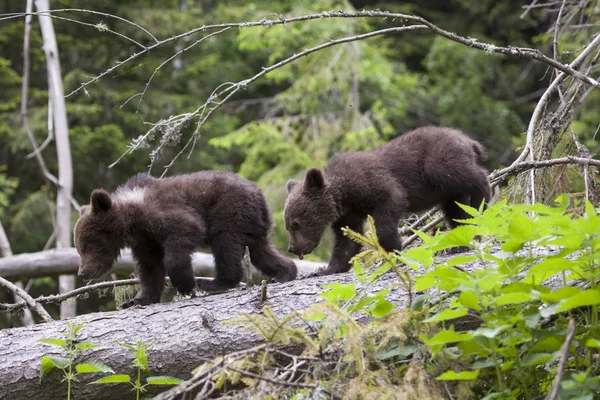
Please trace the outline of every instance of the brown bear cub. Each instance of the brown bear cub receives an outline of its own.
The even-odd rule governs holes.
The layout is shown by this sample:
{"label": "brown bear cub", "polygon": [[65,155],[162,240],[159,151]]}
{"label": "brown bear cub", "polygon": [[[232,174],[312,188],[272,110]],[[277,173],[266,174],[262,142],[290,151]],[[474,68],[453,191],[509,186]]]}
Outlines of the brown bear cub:
{"label": "brown bear cub", "polygon": [[[252,263],[266,275],[280,282],[294,280],[297,274],[296,265],[292,260],[279,254],[267,239],[272,226],[272,218],[264,197],[256,185],[229,172],[204,171],[191,174],[159,179],[146,174],[137,174],[111,194],[102,189],[93,190],[89,206],[83,206],[74,230],[74,242],[82,260],[78,275],[85,279],[97,278],[110,270],[123,247],[130,247],[137,262],[141,288],[136,297],[123,303],[123,308],[160,302],[166,273],[180,294],[191,294],[196,284],[204,291],[217,291],[235,287],[243,277],[242,259],[247,245]],[[191,255],[200,245],[211,245],[217,271],[215,279],[195,279],[191,263]]]}
{"label": "brown bear cub", "polygon": [[331,159],[325,171],[314,168],[308,169],[304,182],[290,180],[287,184],[288,197],[284,211],[285,226],[289,233],[289,251],[301,257],[313,251],[318,244],[327,226],[333,227],[334,242],[329,265],[319,274],[330,274],[349,271],[349,260],[360,251],[360,245],[343,236],[341,228],[347,226],[358,232],[362,232],[367,215],[374,217],[379,242],[386,251],[401,250],[402,246],[398,231],[399,221],[409,213],[421,212],[439,204],[451,229],[458,224],[455,220],[469,217],[455,202],[478,208],[482,201],[488,202],[490,198],[490,186],[486,171],[478,162],[484,155],[483,146],[457,129],[437,127],[422,127],[395,138],[385,145],[374,150],[340,154]]}

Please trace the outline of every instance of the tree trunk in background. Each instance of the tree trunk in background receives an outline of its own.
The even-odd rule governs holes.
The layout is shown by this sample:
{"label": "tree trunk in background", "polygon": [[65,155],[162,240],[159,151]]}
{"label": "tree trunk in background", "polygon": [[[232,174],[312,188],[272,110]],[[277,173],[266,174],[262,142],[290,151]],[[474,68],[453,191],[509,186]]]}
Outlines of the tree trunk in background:
{"label": "tree trunk in background", "polygon": [[[52,21],[49,15],[38,15],[44,44],[43,47],[46,55],[49,80],[49,93],[52,97],[54,130],[56,143],[58,164],[57,219],[57,248],[70,247],[71,229],[71,209],[70,200],[72,192],[73,171],[68,132],[68,127],[57,43]],[[67,292],[75,288],[75,276],[71,275],[59,276],[59,293]],[[67,318],[76,316],[76,302],[62,302],[61,307],[61,318]],[[49,0],[36,0],[35,4],[38,12],[44,12],[49,10]]]}
{"label": "tree trunk in background", "polygon": [[[2,255],[2,257],[11,257],[13,254],[7,237],[5,231],[1,222],[0,223],[0,252]],[[29,326],[35,324],[31,311],[27,308],[25,308],[22,313],[20,318],[23,326]],[[22,302],[23,300],[15,294],[13,296],[15,302]],[[21,282],[15,282],[15,285],[21,289],[25,288]]]}

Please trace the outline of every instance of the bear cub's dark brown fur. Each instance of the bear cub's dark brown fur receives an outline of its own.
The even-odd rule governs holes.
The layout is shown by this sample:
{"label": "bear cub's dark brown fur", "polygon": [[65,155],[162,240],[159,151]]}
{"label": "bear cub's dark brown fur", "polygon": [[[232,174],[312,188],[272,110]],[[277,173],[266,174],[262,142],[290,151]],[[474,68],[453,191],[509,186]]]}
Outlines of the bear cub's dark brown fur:
{"label": "bear cub's dark brown fur", "polygon": [[98,278],[110,269],[124,247],[130,247],[137,261],[141,290],[136,297],[121,304],[123,308],[160,302],[166,273],[176,289],[183,294],[191,294],[196,284],[191,263],[191,255],[200,245],[211,245],[217,270],[215,279],[198,279],[198,287],[206,292],[234,288],[243,277],[242,259],[247,245],[252,263],[266,275],[283,282],[296,279],[297,271],[294,261],[278,253],[269,242],[268,236],[272,226],[272,218],[264,197],[256,185],[230,172],[204,171],[191,174],[159,179],[145,174],[136,175],[111,194],[99,188],[91,193],[91,206],[84,206],[74,229],[74,241],[81,258],[79,275],[86,279]]}
{"label": "bear cub's dark brown fur", "polygon": [[490,187],[486,170],[478,164],[484,153],[483,146],[457,129],[430,126],[419,128],[398,137],[381,147],[374,150],[340,154],[331,159],[324,172],[314,168],[308,169],[304,182],[289,180],[287,186],[288,196],[284,212],[285,227],[289,232],[289,251],[301,257],[313,251],[318,244],[327,226],[333,227],[334,241],[330,262],[322,274],[329,274],[348,271],[350,267],[349,260],[360,250],[360,246],[343,235],[341,228],[346,226],[361,233],[367,215],[373,215],[380,243],[386,251],[401,250],[401,242],[398,232],[399,221],[409,213],[421,212],[440,204],[449,227],[457,226],[455,219],[464,219],[469,217],[455,202],[478,208],[482,201],[488,202],[490,198]]}

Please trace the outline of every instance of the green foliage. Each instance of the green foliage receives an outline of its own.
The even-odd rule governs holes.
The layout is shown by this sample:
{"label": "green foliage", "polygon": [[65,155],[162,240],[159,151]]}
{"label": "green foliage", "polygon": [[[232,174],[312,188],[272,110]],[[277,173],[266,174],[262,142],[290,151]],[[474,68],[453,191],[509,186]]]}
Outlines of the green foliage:
{"label": "green foliage", "polygon": [[145,345],[140,339],[134,345],[130,345],[125,343],[118,343],[123,347],[129,350],[134,357],[132,364],[137,370],[137,376],[133,382],[132,379],[128,374],[116,374],[104,377],[91,383],[94,384],[128,383],[132,386],[132,390],[136,392],[136,400],[140,400],[140,395],[147,391],[146,387],[149,385],[177,385],[181,383],[181,379],[165,376],[146,376],[146,383],[142,383],[141,376],[142,371],[150,375],[150,370],[148,364],[148,358],[146,352],[153,344]]}
{"label": "green foliage", "polygon": [[140,340],[134,345],[118,343],[123,347],[131,351],[134,357],[132,364],[137,370],[137,379],[133,382],[130,376],[125,374],[117,374],[109,367],[100,363],[90,362],[73,364],[81,351],[101,347],[96,343],[77,341],[77,335],[86,322],[76,324],[72,322],[67,322],[65,332],[62,339],[58,338],[51,338],[41,339],[40,342],[62,348],[67,352],[68,357],[61,357],[45,355],[41,357],[40,370],[40,381],[54,369],[62,370],[64,378],[67,382],[67,399],[71,399],[71,388],[72,382],[78,382],[77,375],[91,373],[104,373],[111,374],[90,383],[95,384],[124,383],[130,383],[136,393],[136,399],[140,399],[140,394],[146,392],[147,385],[176,385],[182,383],[181,379],[165,376],[148,376],[144,385],[141,380],[141,371],[150,374],[146,352],[152,345],[144,345]]}
{"label": "green foliage", "polygon": [[[527,60],[480,52],[422,31],[386,35],[326,48],[264,75],[231,98],[206,122],[193,148],[172,167],[168,174],[214,169],[234,171],[258,183],[268,199],[275,221],[273,240],[279,249],[287,248],[287,237],[282,220],[286,180],[301,177],[308,166],[324,167],[335,153],[375,148],[409,129],[429,124],[452,125],[464,129],[482,141],[488,150],[488,167],[508,164],[514,148],[523,144],[522,132],[537,100],[529,95],[543,88],[551,77],[544,66]],[[80,204],[88,203],[91,190],[99,186],[111,190],[148,166],[148,148],[142,147],[109,170],[108,166],[156,121],[197,109],[222,83],[243,81],[295,53],[337,39],[402,24],[397,20],[377,18],[326,18],[282,25],[235,28],[201,42],[162,66],[148,86],[142,102],[140,94],[160,63],[207,34],[200,32],[163,45],[119,68],[66,100],[74,169],[74,197]],[[257,2],[126,1],[104,1],[80,0],[78,8],[111,13],[148,29],[159,41],[206,24],[248,21],[300,15],[329,10],[379,9],[421,15],[445,29],[498,44],[540,48],[546,54],[552,39],[545,10],[533,9],[521,18],[523,11],[507,0],[457,1],[397,2],[336,0]],[[43,188],[44,181],[33,158],[25,158],[32,149],[20,119],[24,19],[5,19],[0,26],[0,78],[3,89],[0,100],[0,157],[7,170],[0,173],[0,209],[15,253],[37,251],[44,246],[53,229],[41,191],[47,190],[52,201],[54,188]],[[138,46],[101,28],[105,26],[148,47],[156,42],[147,33],[121,21],[85,12],[69,12],[67,17],[91,24],[87,26],[62,19],[53,19],[59,46],[64,88],[67,93],[140,50]],[[30,48],[31,66],[26,117],[38,144],[48,136],[47,77],[41,35],[34,17]],[[586,91],[585,102],[574,111],[574,131],[594,154],[598,141],[593,138],[597,127],[596,111],[600,102],[598,91]],[[575,30],[563,29],[559,40],[561,55],[566,62],[588,40],[598,19],[591,2],[582,11],[582,26]],[[154,175],[162,174],[165,163],[180,150],[194,128],[193,123],[170,146],[155,154]],[[56,149],[52,140],[42,153],[50,171],[57,175]],[[326,237],[312,255],[314,259],[328,259],[330,242]],[[2,184],[3,176],[18,179],[18,188],[7,198]],[[1,13],[24,11],[24,5],[0,4]],[[71,1],[57,0],[53,8],[72,8]],[[577,191],[583,180],[576,176],[572,187],[564,190]],[[149,143],[161,141],[157,134]]]}
{"label": "green foliage", "polygon": [[[424,323],[441,323],[442,329],[433,335],[420,334],[422,340],[437,358],[452,360],[451,364],[461,365],[460,370],[450,369],[438,376],[438,380],[472,380],[471,389],[478,397],[495,398],[536,398],[546,395],[555,376],[568,321],[574,318],[578,327],[569,356],[563,385],[584,396],[598,395],[596,379],[589,377],[575,380],[574,376],[598,374],[598,365],[593,361],[598,349],[588,346],[588,338],[596,337],[600,330],[598,322],[598,306],[600,298],[596,283],[600,275],[600,217],[590,203],[586,203],[585,216],[575,217],[567,212],[568,201],[563,197],[558,199],[559,207],[511,205],[501,202],[482,212],[464,207],[474,218],[462,221],[469,224],[426,240],[419,253],[414,253],[412,258],[424,265],[424,274],[415,278],[415,290],[430,290]],[[434,266],[426,266],[435,253],[469,243],[475,256],[458,255]],[[460,333],[454,331],[452,320],[468,313],[476,313],[479,322],[478,326]],[[457,266],[477,259],[486,268],[467,271]],[[556,282],[557,276],[562,285],[552,290],[547,284],[552,278]],[[412,250],[407,250],[398,255],[401,260]],[[493,251],[492,245],[499,245],[502,251]],[[587,289],[574,288],[575,283]],[[479,241],[473,240],[474,235],[481,237]]]}
{"label": "green foliage", "polygon": [[10,197],[15,191],[18,186],[19,182],[18,178],[11,177],[7,177],[4,172],[7,169],[3,166],[0,166],[0,217],[4,216],[5,208],[9,205],[9,201]]}
{"label": "green foliage", "polygon": [[[115,373],[112,369],[104,364],[96,363],[85,363],[73,364],[81,351],[99,347],[99,345],[89,342],[77,342],[77,335],[85,323],[76,324],[73,322],[67,322],[64,334],[62,339],[56,338],[51,338],[41,339],[40,342],[50,345],[59,347],[66,351],[68,357],[62,357],[43,355],[40,364],[40,381],[53,370],[57,369],[61,370],[64,377],[62,381],[67,381],[67,399],[71,399],[71,388],[72,382],[78,382],[77,375],[91,373]],[[75,366],[75,371],[72,370]]]}
{"label": "green foliage", "polygon": [[[444,398],[442,392],[459,399],[476,398],[529,399],[546,397],[557,374],[559,359],[566,358],[560,398],[596,398],[600,393],[598,356],[600,327],[598,319],[600,264],[600,214],[589,202],[584,205],[585,214],[579,217],[569,213],[567,197],[560,197],[555,208],[539,204],[531,206],[509,205],[504,200],[484,210],[463,206],[470,217],[459,228],[432,236],[420,233],[424,245],[393,253],[386,253],[378,243],[373,220],[369,218],[368,228],[364,236],[345,229],[345,234],[362,245],[365,250],[354,258],[354,283],[333,283],[324,287],[323,300],[300,313],[279,317],[267,306],[261,314],[246,314],[233,321],[259,334],[265,342],[253,349],[220,357],[199,367],[195,372],[209,376],[220,385],[242,381],[251,390],[261,375],[274,380],[282,368],[273,357],[280,347],[294,343],[303,345],[304,385],[314,384],[313,389],[345,398]],[[392,289],[409,293],[408,307],[400,308],[387,297]],[[385,273],[393,273],[398,282],[377,291],[372,287]],[[576,328],[570,348],[563,348],[569,321],[574,321]],[[473,254],[439,255],[457,246],[469,246]],[[303,390],[289,390],[289,396],[301,397],[308,393]],[[261,394],[276,393],[277,384],[267,390]],[[252,370],[253,379],[242,379]],[[233,372],[222,365],[236,365]],[[484,267],[472,268],[474,261]]]}

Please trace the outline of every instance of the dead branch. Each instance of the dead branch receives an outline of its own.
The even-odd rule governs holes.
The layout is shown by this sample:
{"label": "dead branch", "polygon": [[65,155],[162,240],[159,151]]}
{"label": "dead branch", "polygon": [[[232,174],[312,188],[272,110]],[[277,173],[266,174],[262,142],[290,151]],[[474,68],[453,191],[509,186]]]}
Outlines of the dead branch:
{"label": "dead branch", "polygon": [[574,337],[575,333],[575,320],[570,318],[565,341],[560,351],[561,352],[561,356],[556,375],[554,382],[552,386],[551,390],[545,400],[556,400],[560,393],[560,387],[566,364],[569,357],[571,343]]}
{"label": "dead branch", "polygon": [[583,166],[590,165],[600,167],[600,160],[589,158],[585,158],[568,156],[566,157],[547,160],[531,161],[523,161],[518,163],[514,163],[510,166],[506,168],[492,172],[489,177],[491,182],[493,183],[505,180],[509,176],[517,174],[532,169],[549,167],[550,166],[566,164],[575,164]]}
{"label": "dead branch", "polygon": [[20,308],[24,308],[26,302],[28,307],[36,312],[43,320],[45,322],[53,321],[52,317],[48,314],[44,308],[39,304],[26,292],[11,282],[1,277],[0,278],[0,285],[19,297],[25,301],[25,303],[15,303]]}

